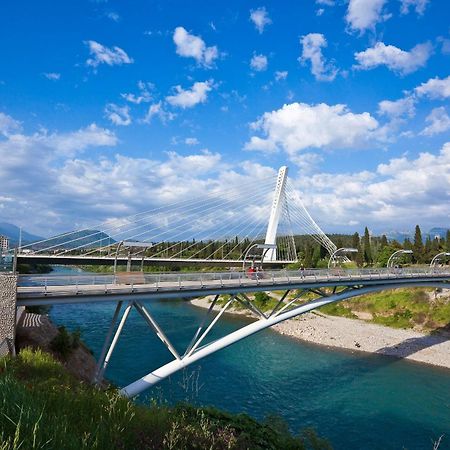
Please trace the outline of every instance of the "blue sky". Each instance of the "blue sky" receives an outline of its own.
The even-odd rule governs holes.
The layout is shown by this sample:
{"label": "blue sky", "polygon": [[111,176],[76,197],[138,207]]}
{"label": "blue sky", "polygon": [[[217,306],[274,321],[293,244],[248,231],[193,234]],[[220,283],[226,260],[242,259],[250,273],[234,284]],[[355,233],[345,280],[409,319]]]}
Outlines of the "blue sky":
{"label": "blue sky", "polygon": [[233,179],[259,179],[285,164],[290,167],[290,176],[308,209],[326,231],[361,231],[366,224],[375,232],[410,229],[418,222],[425,228],[449,225],[450,221],[450,6],[446,0],[340,0],[191,2],[173,1],[16,1],[0,5],[0,153],[0,218],[45,235],[136,212],[168,200],[186,198]]}

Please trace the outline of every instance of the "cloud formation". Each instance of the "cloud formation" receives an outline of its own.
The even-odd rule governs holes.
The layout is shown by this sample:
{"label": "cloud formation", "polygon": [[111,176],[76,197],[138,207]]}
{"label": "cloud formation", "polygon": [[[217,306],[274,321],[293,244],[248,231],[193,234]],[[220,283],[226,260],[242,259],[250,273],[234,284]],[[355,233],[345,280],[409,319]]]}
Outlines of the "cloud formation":
{"label": "cloud formation", "polygon": [[151,123],[154,117],[158,117],[163,124],[165,124],[170,121],[175,119],[176,115],[173,113],[165,110],[162,101],[160,101],[151,105],[150,105],[145,116],[142,120],[142,122],[147,124]]}
{"label": "cloud formation", "polygon": [[10,116],[2,112],[0,112],[0,134],[6,136],[7,136],[11,133],[20,129],[21,127],[20,122],[17,121]]}
{"label": "cloud formation", "polygon": [[302,54],[298,61],[305,63],[310,60],[311,66],[311,71],[317,80],[322,81],[333,81],[339,71],[334,67],[332,63],[327,63],[322,53],[322,48],[327,47],[327,42],[324,35],[319,33],[311,33],[304,36],[299,40],[302,46]]}
{"label": "cloud formation", "polygon": [[386,0],[350,0],[348,6],[346,17],[347,23],[350,29],[362,33],[368,30],[373,30],[376,24],[388,19],[390,16],[382,11],[386,3]]}
{"label": "cloud formation", "polygon": [[155,86],[151,83],[140,81],[139,80],[138,84],[139,93],[138,95],[131,93],[122,93],[121,96],[123,98],[127,101],[134,104],[148,103],[152,100],[152,96],[150,92]]}
{"label": "cloud formation", "polygon": [[426,122],[430,124],[421,132],[422,135],[431,136],[437,134],[442,133],[450,129],[450,118],[447,113],[444,107],[439,107],[433,109],[430,114],[425,118]]}
{"label": "cloud formation", "polygon": [[250,13],[250,19],[254,24],[259,33],[262,34],[266,25],[268,25],[272,23],[272,21],[268,15],[268,14],[265,7],[260,7],[262,8],[258,8],[255,10],[251,10]]}
{"label": "cloud formation", "polygon": [[253,70],[258,71],[265,71],[267,68],[268,64],[268,60],[266,56],[262,54],[254,54],[250,62],[250,66]]}
{"label": "cloud formation", "polygon": [[431,43],[425,43],[417,45],[409,51],[405,51],[392,45],[386,45],[382,42],[377,42],[373,47],[369,48],[364,51],[355,53],[355,59],[359,63],[353,67],[362,70],[370,70],[383,65],[392,71],[402,75],[406,75],[416,71],[420,68],[425,66],[432,52],[432,47]]}
{"label": "cloud formation", "polygon": [[201,82],[195,82],[191,88],[184,90],[180,85],[174,86],[175,94],[166,97],[166,101],[171,105],[177,107],[184,108],[190,108],[200,103],[206,102],[208,92],[212,90],[213,86],[213,81],[211,80]]}
{"label": "cloud formation", "polygon": [[176,46],[176,53],[181,56],[186,58],[190,57],[195,59],[198,64],[204,67],[209,68],[213,66],[215,60],[218,58],[219,54],[218,50],[216,46],[207,47],[204,41],[201,37],[190,34],[185,28],[180,26],[175,29],[173,36],[173,40]]}
{"label": "cloud formation", "polygon": [[91,57],[87,59],[86,64],[91,67],[96,68],[101,64],[105,64],[111,66],[117,65],[130,64],[134,62],[132,58],[128,56],[126,52],[121,48],[116,46],[109,48],[93,40],[85,41],[85,43],[88,46]]}
{"label": "cloud formation", "polygon": [[127,126],[131,124],[132,120],[130,114],[130,108],[126,105],[121,107],[115,104],[111,103],[105,106],[105,114],[108,119],[115,125],[120,126]]}
{"label": "cloud formation", "polygon": [[405,116],[410,118],[415,116],[415,100],[411,95],[406,97],[395,101],[384,100],[378,103],[378,113],[392,118],[397,118]]}
{"label": "cloud formation", "polygon": [[351,173],[317,173],[307,177],[301,177],[293,183],[303,194],[305,205],[312,215],[325,230],[341,229],[345,227],[350,231],[369,225],[379,234],[393,229],[405,229],[412,230],[413,225],[418,222],[426,229],[439,224],[447,224],[450,218],[448,208],[443,207],[450,204],[450,142],[444,144],[437,154],[426,152],[421,153],[416,157],[406,157],[394,158],[385,164],[379,164],[376,170]]}
{"label": "cloud formation", "polygon": [[430,79],[426,82],[415,88],[415,93],[419,96],[426,96],[432,99],[445,99],[450,97],[450,76],[443,79],[439,79],[438,77]]}
{"label": "cloud formation", "polygon": [[52,81],[56,81],[60,79],[61,75],[62,74],[54,72],[51,72],[47,73],[43,73],[43,76],[48,79]]}
{"label": "cloud formation", "polygon": [[351,148],[362,143],[371,136],[373,131],[377,129],[379,122],[368,113],[356,114],[349,111],[345,104],[329,105],[324,103],[313,105],[302,103],[285,104],[281,109],[270,112],[266,112],[259,120],[252,124],[252,129],[261,132],[264,137],[252,136],[245,146],[246,150],[274,151],[278,149],[282,149],[291,155],[308,148]]}
{"label": "cloud formation", "polygon": [[422,15],[424,14],[427,5],[429,1],[430,0],[401,0],[401,9],[400,7],[401,14],[408,14],[410,11],[410,9],[414,9],[417,14]]}

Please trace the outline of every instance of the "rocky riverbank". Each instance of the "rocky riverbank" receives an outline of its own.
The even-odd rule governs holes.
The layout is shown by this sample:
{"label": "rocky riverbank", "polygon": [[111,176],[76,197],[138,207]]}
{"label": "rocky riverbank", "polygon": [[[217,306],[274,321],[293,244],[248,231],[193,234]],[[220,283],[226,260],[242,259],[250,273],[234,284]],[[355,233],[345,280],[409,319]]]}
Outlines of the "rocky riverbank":
{"label": "rocky riverbank", "polygon": [[[412,330],[391,328],[370,323],[357,319],[329,316],[316,312],[311,312],[275,325],[272,329],[279,333],[311,343],[355,351],[359,351],[382,354],[398,358],[405,358],[419,362],[446,368],[450,368],[450,337],[449,333],[423,334]],[[211,297],[191,300],[192,305],[203,308],[209,308]],[[247,310],[235,310],[230,310],[230,314],[241,314],[252,316]],[[219,305],[214,309],[220,309]]]}
{"label": "rocky riverbank", "polygon": [[82,342],[64,358],[52,349],[52,341],[59,333],[58,328],[50,320],[46,314],[24,313],[19,321],[16,332],[16,348],[18,352],[27,347],[35,349],[40,349],[51,354],[64,365],[68,372],[80,380],[87,382],[92,382],[95,372],[96,366],[96,362],[91,352]]}

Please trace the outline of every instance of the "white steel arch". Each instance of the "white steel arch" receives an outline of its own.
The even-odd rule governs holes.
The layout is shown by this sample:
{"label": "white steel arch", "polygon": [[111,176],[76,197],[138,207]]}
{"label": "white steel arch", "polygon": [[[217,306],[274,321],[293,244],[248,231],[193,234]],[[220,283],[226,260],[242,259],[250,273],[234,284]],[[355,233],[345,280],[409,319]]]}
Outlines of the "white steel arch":
{"label": "white steel arch", "polygon": [[[203,331],[205,322],[200,326],[186,352],[183,356],[176,355],[174,360],[121,389],[120,393],[127,397],[133,397],[150,388],[164,379],[192,364],[212,354],[260,331],[269,328],[276,324],[311,311],[326,305],[362,295],[389,289],[412,287],[429,287],[450,289],[450,281],[432,281],[414,282],[383,285],[377,285],[346,287],[343,291],[328,295],[319,290],[305,290],[295,299],[287,303],[281,308],[279,307],[287,295],[287,291],[271,314],[267,315],[255,308],[244,293],[242,299],[236,295],[231,298],[220,311],[208,327]],[[200,347],[200,344],[214,325],[220,318],[226,310],[234,301],[238,301],[256,313],[260,319],[215,341]],[[320,297],[305,304],[288,309],[306,291],[316,292]],[[218,297],[217,295],[208,312],[209,314]],[[140,303],[137,311],[145,309]]]}

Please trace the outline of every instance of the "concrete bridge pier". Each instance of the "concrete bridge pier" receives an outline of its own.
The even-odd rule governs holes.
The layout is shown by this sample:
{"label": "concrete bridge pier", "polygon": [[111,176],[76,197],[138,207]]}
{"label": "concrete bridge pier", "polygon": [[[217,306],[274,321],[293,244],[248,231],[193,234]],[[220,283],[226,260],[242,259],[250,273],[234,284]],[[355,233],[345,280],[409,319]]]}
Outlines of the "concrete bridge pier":
{"label": "concrete bridge pier", "polygon": [[17,281],[17,276],[12,274],[0,273],[0,357],[10,354],[15,356],[15,348],[16,318]]}

